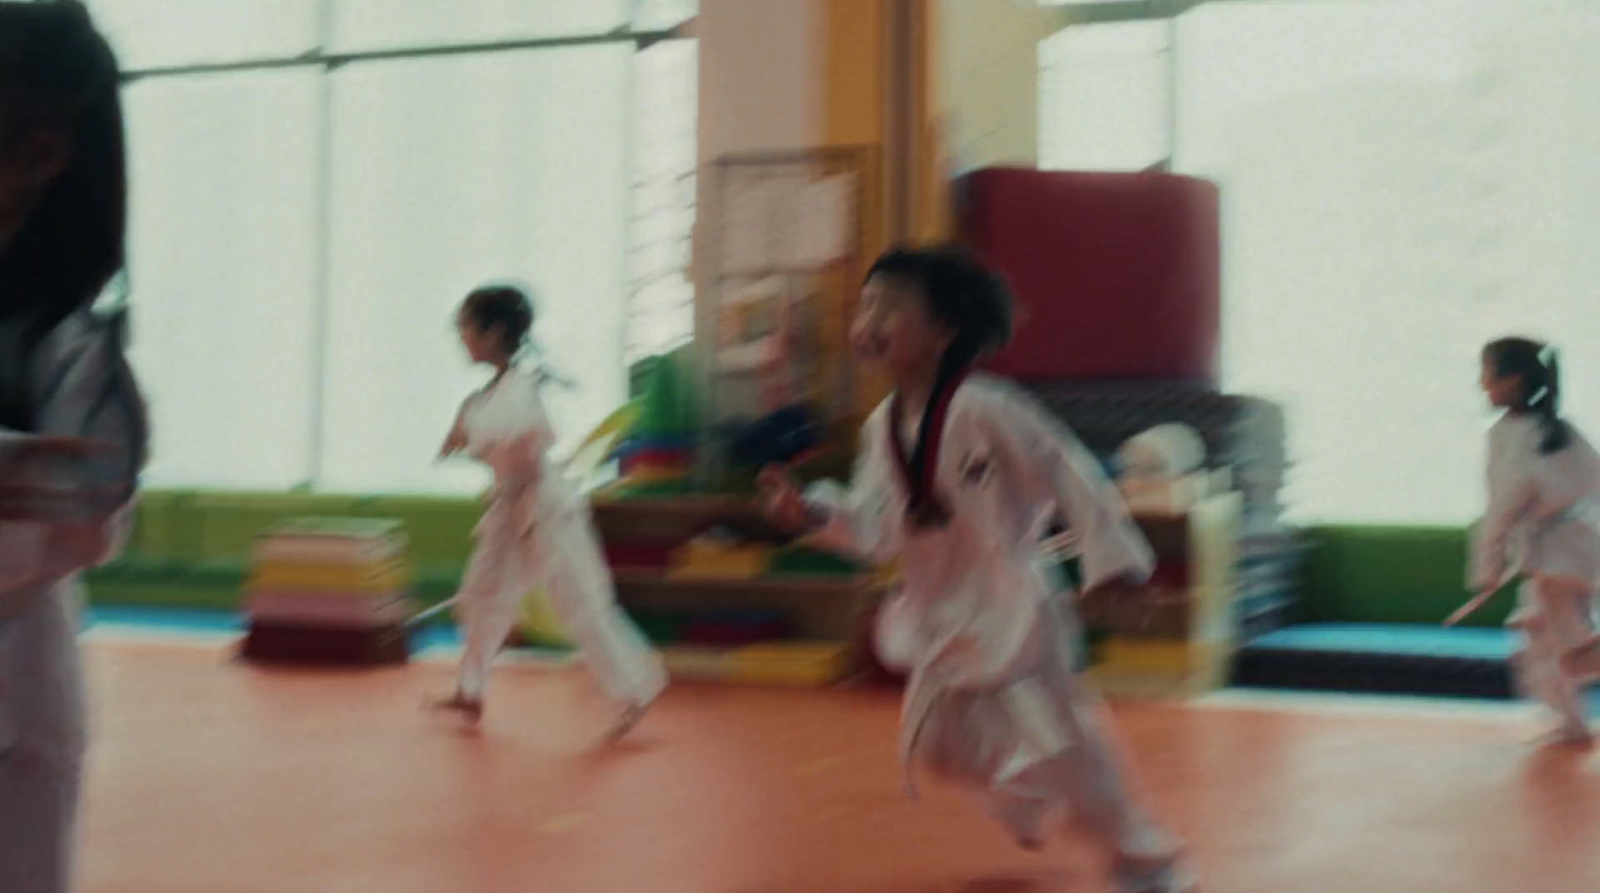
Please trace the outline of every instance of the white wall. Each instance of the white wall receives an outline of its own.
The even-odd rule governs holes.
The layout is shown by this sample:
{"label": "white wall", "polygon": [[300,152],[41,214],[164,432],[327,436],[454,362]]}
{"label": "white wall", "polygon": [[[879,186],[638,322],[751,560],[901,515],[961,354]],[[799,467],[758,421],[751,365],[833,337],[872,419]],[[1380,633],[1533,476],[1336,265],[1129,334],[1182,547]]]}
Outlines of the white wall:
{"label": "white wall", "polygon": [[700,46],[700,157],[703,164],[728,153],[806,147],[818,143],[823,120],[822,63],[825,10],[814,0],[702,0],[694,31]]}
{"label": "white wall", "polygon": [[[700,262],[700,247],[716,236],[707,228],[720,217],[715,201],[716,179],[710,167],[717,159],[733,153],[792,150],[815,146],[822,141],[825,119],[823,85],[825,8],[820,0],[702,0],[693,31],[699,45],[700,83],[699,134],[700,177],[694,265],[698,296],[708,294],[712,286]],[[708,343],[711,322],[706,301],[696,299],[696,343]]]}
{"label": "white wall", "polygon": [[1008,0],[937,0],[937,94],[952,171],[958,173],[975,168],[1000,165],[1033,166],[1038,158],[1039,43],[1067,24],[1069,16],[1058,9],[1026,7]]}

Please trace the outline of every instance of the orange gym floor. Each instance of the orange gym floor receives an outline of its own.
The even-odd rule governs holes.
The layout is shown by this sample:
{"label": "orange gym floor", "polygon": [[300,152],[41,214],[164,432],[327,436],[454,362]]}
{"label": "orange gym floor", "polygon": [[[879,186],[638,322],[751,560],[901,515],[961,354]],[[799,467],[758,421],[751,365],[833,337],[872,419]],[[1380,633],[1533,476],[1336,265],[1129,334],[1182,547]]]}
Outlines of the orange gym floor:
{"label": "orange gym floor", "polygon": [[[476,736],[418,710],[424,696],[449,688],[450,666],[432,663],[367,673],[271,672],[228,661],[227,653],[207,645],[93,641],[87,644],[95,733],[81,853],[81,890],[88,893],[1034,893],[1103,890],[1093,854],[1067,844],[1037,855],[1020,852],[958,793],[933,788],[921,806],[904,800],[894,754],[895,694],[881,691],[792,691],[703,686],[675,687],[627,743],[606,751],[591,745],[608,720],[579,670],[513,665],[498,672],[484,729]],[[1517,710],[1406,705],[1337,707],[1309,698],[1260,703],[1226,697],[1198,705],[1119,705],[1114,710],[1123,743],[1156,810],[1187,836],[1206,891],[1214,893],[1586,893],[1600,887],[1600,755],[1529,747],[1532,720]]]}

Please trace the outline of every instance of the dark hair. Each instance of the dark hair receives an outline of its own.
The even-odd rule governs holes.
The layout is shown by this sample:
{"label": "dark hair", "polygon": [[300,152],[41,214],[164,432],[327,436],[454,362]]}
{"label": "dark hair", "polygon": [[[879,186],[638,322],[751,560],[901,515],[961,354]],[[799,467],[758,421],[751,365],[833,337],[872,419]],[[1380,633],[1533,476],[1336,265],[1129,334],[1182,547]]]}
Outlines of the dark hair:
{"label": "dark hair", "polygon": [[1483,357],[1498,377],[1517,377],[1522,385],[1516,403],[1510,408],[1516,412],[1534,414],[1539,417],[1543,434],[1540,446],[1541,453],[1550,454],[1566,448],[1571,440],[1570,428],[1560,415],[1560,386],[1559,363],[1555,349],[1547,344],[1526,338],[1510,337],[1492,341],[1483,348]]}
{"label": "dark hair", "polygon": [[0,423],[27,430],[34,426],[26,401],[26,377],[36,345],[62,320],[92,303],[125,266],[126,180],[123,121],[119,95],[119,69],[112,50],[94,27],[85,6],[75,0],[47,0],[43,2],[0,2],[0,132],[11,135],[12,142],[0,146],[0,152],[20,151],[21,142],[42,131],[57,131],[69,140],[70,159],[45,192],[0,259],[0,319],[9,341],[0,347],[5,368],[0,383]]}
{"label": "dark hair", "polygon": [[528,342],[535,316],[532,302],[524,290],[514,285],[486,285],[473,290],[464,301],[461,311],[480,329],[486,331],[499,327],[501,346],[508,358],[522,351]]}
{"label": "dark hair", "polygon": [[965,249],[956,245],[921,249],[895,248],[883,254],[868,271],[867,278],[884,277],[910,285],[920,293],[930,314],[951,329],[956,335],[941,364],[953,373],[971,366],[1008,343],[1013,333],[1012,297],[1006,283]]}
{"label": "dark hair", "polygon": [[[948,510],[931,490],[929,468],[937,459],[931,454],[939,433],[935,429],[955,389],[974,365],[1009,342],[1013,328],[1011,293],[1005,282],[966,250],[954,245],[922,249],[898,248],[886,252],[870,267],[866,279],[881,277],[909,285],[919,293],[929,313],[955,334],[940,361],[933,390],[919,424],[917,440],[907,463],[910,495],[906,513],[917,527],[940,525],[948,519]],[[897,420],[891,422],[892,430],[899,431]]]}
{"label": "dark hair", "polygon": [[542,352],[531,334],[536,315],[533,302],[526,290],[516,285],[496,284],[481,286],[469,293],[462,306],[462,312],[479,328],[485,331],[499,327],[502,348],[509,360],[524,352],[534,354],[536,371],[542,381],[551,381],[568,388],[574,387],[574,383],[553,370],[543,359]]}

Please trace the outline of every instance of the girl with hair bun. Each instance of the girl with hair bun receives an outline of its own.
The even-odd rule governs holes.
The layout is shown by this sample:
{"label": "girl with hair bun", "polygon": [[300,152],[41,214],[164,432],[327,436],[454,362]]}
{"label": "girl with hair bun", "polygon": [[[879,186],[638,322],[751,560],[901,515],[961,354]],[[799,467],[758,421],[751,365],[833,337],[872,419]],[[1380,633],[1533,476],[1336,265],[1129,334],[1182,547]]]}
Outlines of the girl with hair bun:
{"label": "girl with hair bun", "polygon": [[1518,609],[1507,622],[1522,633],[1523,647],[1511,658],[1518,684],[1524,694],[1544,704],[1559,720],[1552,739],[1560,743],[1587,744],[1592,741],[1582,683],[1600,672],[1600,646],[1594,642],[1594,595],[1600,587],[1600,455],[1560,412],[1561,382],[1555,348],[1526,338],[1503,338],[1487,344],[1481,354],[1481,385],[1492,405],[1504,413],[1488,433],[1488,506],[1473,543],[1471,586],[1481,593],[1497,589],[1516,573],[1522,576]]}
{"label": "girl with hair bun", "polygon": [[591,523],[588,504],[548,455],[556,439],[539,395],[542,383],[556,377],[540,365],[520,361],[530,350],[535,311],[524,290],[501,284],[476,289],[464,301],[456,317],[460,338],[471,360],[495,370],[489,383],[465,402],[441,450],[441,458],[465,453],[491,467],[494,478],[485,513],[475,532],[477,542],[455,602],[466,640],[455,693],[436,705],[476,722],[481,718],[490,667],[511,632],[523,599],[542,586],[567,630],[579,646],[603,691],[620,707],[620,715],[607,736],[614,740],[629,731],[666,686],[665,669],[642,635],[617,606],[611,576]]}

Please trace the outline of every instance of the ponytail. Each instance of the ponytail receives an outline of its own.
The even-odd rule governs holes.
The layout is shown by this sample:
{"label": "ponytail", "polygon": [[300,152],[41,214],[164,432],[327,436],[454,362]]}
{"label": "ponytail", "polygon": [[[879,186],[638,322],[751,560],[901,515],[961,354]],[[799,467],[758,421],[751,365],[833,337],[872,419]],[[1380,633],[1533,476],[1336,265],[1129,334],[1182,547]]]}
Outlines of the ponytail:
{"label": "ponytail", "polygon": [[1528,338],[1501,338],[1486,345],[1483,355],[1496,376],[1518,378],[1521,394],[1512,410],[1519,413],[1536,416],[1542,435],[1539,447],[1540,454],[1546,455],[1564,450],[1572,441],[1572,430],[1560,415],[1560,384],[1559,361],[1556,349],[1549,345]]}
{"label": "ponytail", "polygon": [[1537,413],[1540,421],[1542,437],[1539,447],[1541,454],[1551,454],[1565,449],[1571,441],[1570,429],[1560,415],[1560,378],[1558,353],[1554,347],[1547,346],[1540,351],[1538,359],[1545,372],[1543,387],[1528,402],[1528,408]]}
{"label": "ponytail", "polygon": [[566,390],[574,390],[577,386],[575,381],[556,370],[548,361],[542,347],[529,335],[522,342],[513,357],[513,362],[526,362],[532,367],[536,382],[541,386],[552,383]]}
{"label": "ponytail", "polygon": [[953,396],[977,364],[1008,341],[1012,332],[1011,295],[1003,280],[963,249],[948,247],[925,249],[894,249],[877,258],[866,278],[887,277],[916,288],[928,313],[950,330],[954,338],[941,357],[932,390],[918,427],[916,441],[908,451],[901,441],[901,410],[898,394],[892,399],[890,432],[892,451],[901,469],[908,492],[907,516],[913,528],[941,527],[950,520],[950,511],[935,488],[943,430]]}
{"label": "ponytail", "polygon": [[[954,393],[970,372],[977,357],[958,340],[947,349],[941,359],[933,388],[919,423],[917,437],[906,465],[908,492],[907,515],[915,528],[942,527],[949,519],[948,507],[943,504],[933,486],[944,423]],[[898,436],[899,422],[891,421],[891,429]],[[905,456],[903,449],[897,443],[895,451],[898,456]],[[891,418],[898,419],[898,404]]]}

